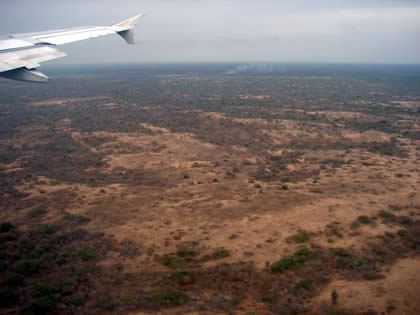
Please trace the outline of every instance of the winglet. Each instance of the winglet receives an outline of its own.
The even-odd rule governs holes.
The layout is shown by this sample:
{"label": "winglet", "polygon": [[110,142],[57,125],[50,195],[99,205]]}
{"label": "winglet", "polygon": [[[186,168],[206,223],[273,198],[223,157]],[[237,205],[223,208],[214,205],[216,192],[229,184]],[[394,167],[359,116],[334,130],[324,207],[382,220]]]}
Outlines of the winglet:
{"label": "winglet", "polygon": [[115,31],[122,37],[123,37],[125,41],[129,44],[133,44],[135,43],[134,32],[132,29],[139,20],[143,15],[139,14],[113,26],[111,28]]}

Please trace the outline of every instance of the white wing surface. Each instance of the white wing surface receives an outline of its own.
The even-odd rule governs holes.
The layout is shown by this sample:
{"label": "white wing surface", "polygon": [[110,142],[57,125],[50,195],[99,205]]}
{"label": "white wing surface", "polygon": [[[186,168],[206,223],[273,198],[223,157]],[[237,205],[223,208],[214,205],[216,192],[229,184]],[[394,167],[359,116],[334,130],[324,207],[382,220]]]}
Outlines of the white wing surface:
{"label": "white wing surface", "polygon": [[113,26],[103,27],[98,26],[92,27],[84,27],[43,32],[18,34],[0,37],[0,76],[17,80],[36,82],[48,82],[48,77],[35,69],[43,62],[59,58],[65,56],[66,54],[57,49],[55,46],[88,39],[107,35],[116,34],[120,35],[129,44],[134,44],[134,36],[133,27],[143,15],[137,15],[131,18]]}

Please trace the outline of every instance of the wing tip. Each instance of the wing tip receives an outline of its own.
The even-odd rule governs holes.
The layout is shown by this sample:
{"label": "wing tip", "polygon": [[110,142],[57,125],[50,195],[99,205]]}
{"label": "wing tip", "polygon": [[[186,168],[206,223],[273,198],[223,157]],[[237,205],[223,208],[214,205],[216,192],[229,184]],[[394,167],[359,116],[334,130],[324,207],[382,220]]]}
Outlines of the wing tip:
{"label": "wing tip", "polygon": [[145,15],[141,14],[139,14],[137,15],[132,17],[119,23],[112,26],[112,27],[115,31],[120,32],[129,30],[134,27],[137,22]]}

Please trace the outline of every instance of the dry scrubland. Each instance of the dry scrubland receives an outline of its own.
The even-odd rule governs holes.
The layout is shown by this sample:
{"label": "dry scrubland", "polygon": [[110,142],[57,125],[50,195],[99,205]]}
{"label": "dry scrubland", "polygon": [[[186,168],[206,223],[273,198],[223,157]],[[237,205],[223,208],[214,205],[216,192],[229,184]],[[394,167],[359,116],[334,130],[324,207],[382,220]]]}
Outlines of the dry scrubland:
{"label": "dry scrubland", "polygon": [[0,313],[37,313],[87,314],[104,313],[151,314],[419,314],[418,285],[420,278],[420,198],[418,193],[420,150],[419,115],[420,111],[419,78],[392,74],[327,74],[323,73],[243,74],[231,76],[201,70],[160,69],[155,70],[108,72],[59,77],[48,86],[33,86],[1,81],[0,116],[1,123],[0,146]]}

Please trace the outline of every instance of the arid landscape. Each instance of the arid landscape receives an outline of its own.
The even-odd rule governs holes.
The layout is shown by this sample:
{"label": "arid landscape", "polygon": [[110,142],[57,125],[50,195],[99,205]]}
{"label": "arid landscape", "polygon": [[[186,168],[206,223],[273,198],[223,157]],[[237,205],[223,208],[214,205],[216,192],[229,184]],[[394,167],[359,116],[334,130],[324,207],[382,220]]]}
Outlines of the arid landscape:
{"label": "arid landscape", "polygon": [[420,280],[420,196],[417,191],[420,180],[420,79],[418,66],[317,65],[310,66],[277,65],[267,73],[228,73],[235,65],[205,64],[74,69],[51,68],[52,80],[47,86],[0,80],[0,313],[7,314],[284,314],[419,314],[418,284]]}

